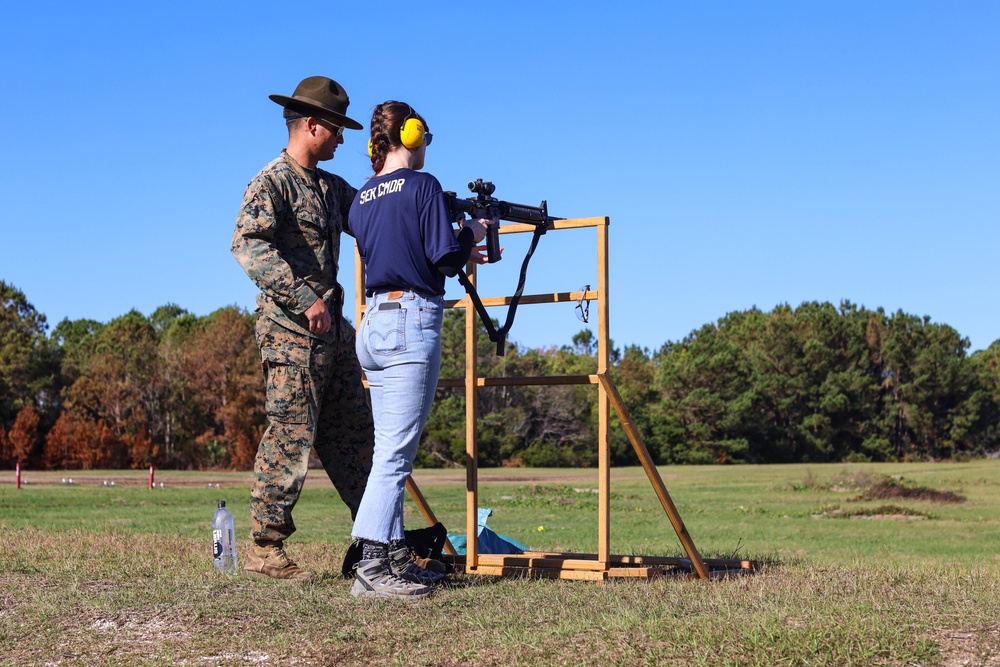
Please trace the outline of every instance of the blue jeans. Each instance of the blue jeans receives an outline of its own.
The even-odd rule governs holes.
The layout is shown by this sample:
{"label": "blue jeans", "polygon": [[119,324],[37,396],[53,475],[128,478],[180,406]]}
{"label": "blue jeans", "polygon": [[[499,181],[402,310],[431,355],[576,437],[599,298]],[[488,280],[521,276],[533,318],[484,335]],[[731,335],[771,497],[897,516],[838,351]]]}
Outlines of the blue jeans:
{"label": "blue jeans", "polygon": [[356,339],[356,352],[369,383],[375,430],[375,443],[372,467],[352,532],[353,538],[384,542],[403,539],[403,506],[406,478],[410,474],[422,431],[428,417],[435,393],[440,370],[441,354],[440,334],[444,309],[442,297],[425,297],[406,290],[400,298],[389,299],[389,293],[377,293],[369,302]]}

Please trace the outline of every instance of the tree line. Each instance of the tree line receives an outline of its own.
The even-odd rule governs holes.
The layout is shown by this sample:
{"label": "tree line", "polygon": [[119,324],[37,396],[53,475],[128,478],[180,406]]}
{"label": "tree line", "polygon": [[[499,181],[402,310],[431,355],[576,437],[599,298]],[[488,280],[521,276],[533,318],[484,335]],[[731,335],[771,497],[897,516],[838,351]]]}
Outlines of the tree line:
{"label": "tree line", "polygon": [[[921,317],[842,304],[814,303],[734,312],[656,350],[612,344],[611,375],[654,459],[658,464],[749,462],[753,463],[930,460],[983,456],[997,452],[1000,439],[1000,339],[985,350],[969,354],[969,342],[950,327]],[[171,303],[146,316],[134,310],[108,322],[65,319],[52,328],[17,288],[0,280],[0,466],[24,465],[50,469],[136,468],[250,469],[266,421],[262,370],[253,335],[254,315],[231,305],[199,317]],[[594,466],[597,461],[597,390],[592,386],[529,386],[480,389],[478,421],[481,466]],[[583,330],[567,345],[525,350],[510,342],[505,357],[482,335],[476,363],[481,376],[579,375],[596,372],[596,342],[591,330]],[[464,389],[441,388],[438,392],[418,453],[417,466],[459,466],[465,457]],[[442,327],[442,379],[464,376],[464,313],[450,310]],[[625,433],[614,418],[610,438],[614,465],[637,463]]]}

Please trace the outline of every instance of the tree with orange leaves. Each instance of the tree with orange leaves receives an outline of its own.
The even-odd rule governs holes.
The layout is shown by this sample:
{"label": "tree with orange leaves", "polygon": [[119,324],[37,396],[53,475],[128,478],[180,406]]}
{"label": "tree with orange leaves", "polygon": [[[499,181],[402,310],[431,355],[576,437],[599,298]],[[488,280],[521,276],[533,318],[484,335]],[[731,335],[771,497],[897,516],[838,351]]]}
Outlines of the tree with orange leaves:
{"label": "tree with orange leaves", "polygon": [[10,431],[7,435],[9,446],[10,456],[14,462],[27,463],[33,463],[39,441],[39,435],[38,431],[39,417],[32,406],[28,405],[20,410]]}
{"label": "tree with orange leaves", "polygon": [[[155,449],[146,443],[151,419],[162,411],[163,388],[159,378],[159,362],[156,337],[149,321],[140,313],[133,311],[112,321],[98,333],[92,354],[85,365],[85,371],[66,393],[68,406],[81,411],[96,425],[103,421],[115,437],[100,437],[92,445],[113,450],[95,452],[90,460],[117,461],[142,467],[157,462]],[[133,459],[134,453],[141,453],[140,462]]]}
{"label": "tree with orange leaves", "polygon": [[205,420],[196,439],[201,460],[238,469],[250,469],[256,453],[256,444],[262,434],[265,420],[260,399],[260,386],[263,381],[258,353],[253,338],[253,317],[234,307],[225,307],[200,320],[185,347],[182,363],[189,393]]}
{"label": "tree with orange leaves", "polygon": [[61,411],[59,418],[46,435],[43,453],[43,465],[48,469],[75,469],[120,468],[126,465],[126,449],[118,438],[102,419],[94,420],[90,418],[79,409],[70,408]]}

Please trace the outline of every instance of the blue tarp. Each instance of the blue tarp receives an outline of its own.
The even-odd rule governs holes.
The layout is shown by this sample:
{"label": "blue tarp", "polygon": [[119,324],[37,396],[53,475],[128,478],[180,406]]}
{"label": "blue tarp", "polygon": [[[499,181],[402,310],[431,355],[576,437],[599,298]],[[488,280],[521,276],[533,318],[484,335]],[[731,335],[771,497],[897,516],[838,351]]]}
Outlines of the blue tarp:
{"label": "blue tarp", "polygon": [[[521,553],[529,551],[529,547],[509,537],[497,534],[485,524],[493,512],[491,508],[478,508],[478,552],[489,554],[506,554]],[[448,538],[458,555],[466,554],[467,534],[455,534],[449,533]]]}

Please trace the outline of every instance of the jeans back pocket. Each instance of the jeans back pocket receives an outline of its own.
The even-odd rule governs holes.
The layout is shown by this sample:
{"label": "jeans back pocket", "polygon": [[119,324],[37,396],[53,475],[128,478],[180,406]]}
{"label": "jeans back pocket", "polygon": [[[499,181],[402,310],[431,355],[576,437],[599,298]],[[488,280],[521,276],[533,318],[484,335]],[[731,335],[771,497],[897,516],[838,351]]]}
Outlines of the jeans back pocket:
{"label": "jeans back pocket", "polygon": [[406,308],[395,308],[386,310],[378,309],[372,311],[368,319],[368,340],[369,348],[372,353],[389,354],[400,352],[406,350],[405,329]]}

